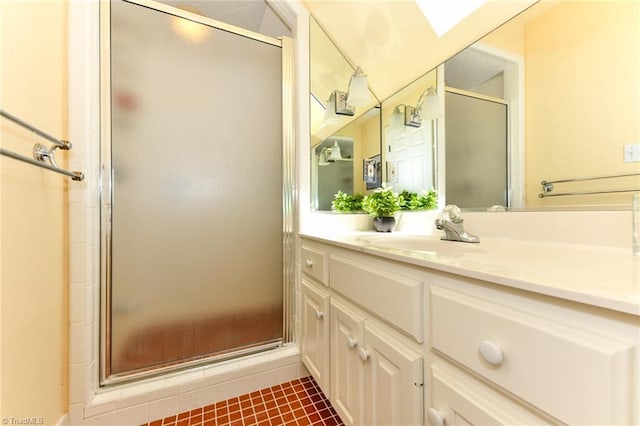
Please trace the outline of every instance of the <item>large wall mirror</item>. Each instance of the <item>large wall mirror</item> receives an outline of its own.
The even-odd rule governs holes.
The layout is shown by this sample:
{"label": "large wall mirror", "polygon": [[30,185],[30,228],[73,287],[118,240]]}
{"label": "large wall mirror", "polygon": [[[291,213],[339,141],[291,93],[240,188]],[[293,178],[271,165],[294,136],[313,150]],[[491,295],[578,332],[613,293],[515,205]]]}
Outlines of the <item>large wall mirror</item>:
{"label": "large wall mirror", "polygon": [[[468,209],[489,209],[498,205],[510,210],[529,209],[629,208],[632,191],[640,191],[640,162],[631,162],[625,158],[640,140],[640,2],[630,0],[613,2],[563,1],[542,0],[384,101],[380,110],[383,178],[399,190],[432,186],[438,189],[440,200]],[[419,125],[411,120],[411,112],[430,95],[440,102],[441,112],[433,117],[423,117]]]}
{"label": "large wall mirror", "polygon": [[[381,165],[380,109],[377,100],[371,91],[368,103],[351,109],[350,113],[344,114],[336,113],[334,96],[336,91],[346,93],[354,68],[344,57],[313,18],[310,18],[310,82],[311,204],[313,210],[330,210],[334,194],[341,191],[351,194],[367,192],[367,186],[373,187],[371,182],[367,183],[364,178],[363,165],[376,161]],[[378,186],[382,180],[379,168],[375,170]]]}
{"label": "large wall mirror", "polygon": [[382,126],[384,173],[385,181],[398,192],[407,191],[415,193],[437,189],[442,192],[439,183],[443,180],[437,174],[438,140],[443,139],[438,123],[442,115],[442,97],[439,90],[438,70],[433,70],[396,93],[382,103]]}
{"label": "large wall mirror", "polygon": [[[513,208],[575,208],[583,206],[629,205],[632,191],[640,191],[640,162],[625,162],[625,147],[640,140],[640,4],[636,1],[547,1],[543,0],[444,63],[445,104],[444,138],[447,202],[470,208],[486,208],[498,203]],[[542,181],[553,183],[543,187]]]}

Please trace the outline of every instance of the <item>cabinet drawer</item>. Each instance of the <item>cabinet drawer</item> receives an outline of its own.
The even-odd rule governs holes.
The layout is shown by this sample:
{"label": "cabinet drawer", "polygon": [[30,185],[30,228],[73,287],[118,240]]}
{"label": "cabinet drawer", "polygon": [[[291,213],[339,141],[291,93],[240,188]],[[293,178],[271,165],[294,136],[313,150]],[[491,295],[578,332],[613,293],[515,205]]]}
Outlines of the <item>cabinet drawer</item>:
{"label": "cabinet drawer", "polygon": [[328,286],[328,264],[327,259],[328,255],[326,251],[314,248],[306,245],[302,245],[301,250],[301,270],[310,276]]}
{"label": "cabinet drawer", "polygon": [[331,288],[408,334],[419,343],[423,343],[423,325],[424,321],[423,310],[424,305],[423,296],[423,281],[401,275],[396,270],[384,269],[368,264],[358,262],[350,258],[332,255],[330,259],[330,278]]}
{"label": "cabinet drawer", "polygon": [[426,415],[430,424],[438,424],[441,419],[445,425],[461,426],[476,425],[525,425],[529,426],[538,425],[550,425],[558,422],[543,417],[496,390],[492,387],[474,378],[443,360],[436,357],[431,365],[430,391],[430,402],[427,406]]}
{"label": "cabinet drawer", "polygon": [[433,285],[431,291],[432,347],[529,402],[563,422],[571,424],[624,424],[630,422],[632,363],[633,348],[630,344],[614,340],[529,313],[514,306],[508,307],[464,293]]}

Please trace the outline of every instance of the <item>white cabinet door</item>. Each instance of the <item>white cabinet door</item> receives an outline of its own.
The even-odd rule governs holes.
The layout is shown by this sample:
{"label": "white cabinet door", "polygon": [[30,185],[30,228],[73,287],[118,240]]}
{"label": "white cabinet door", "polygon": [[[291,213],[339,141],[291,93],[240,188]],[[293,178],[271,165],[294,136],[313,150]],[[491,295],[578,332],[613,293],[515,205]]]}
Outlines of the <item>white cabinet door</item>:
{"label": "white cabinet door", "polygon": [[364,319],[346,306],[332,298],[330,315],[331,321],[331,395],[330,400],[340,417],[347,426],[363,425],[363,405],[364,395],[363,390],[364,380],[363,376],[364,370],[358,352],[362,344],[364,328]]}
{"label": "white cabinet door", "polygon": [[392,337],[366,322],[364,334],[365,345],[359,349],[359,356],[364,363],[365,373],[365,425],[420,425],[423,421],[423,367],[421,354],[406,347]]}
{"label": "white cabinet door", "polygon": [[329,397],[330,385],[329,369],[330,367],[329,314],[330,309],[328,292],[303,277],[302,282],[302,325],[301,348],[302,360],[324,393]]}
{"label": "white cabinet door", "polygon": [[371,324],[355,311],[332,298],[331,306],[331,402],[343,421],[347,425],[420,425],[423,421],[423,371],[421,354],[407,347],[378,327]]}

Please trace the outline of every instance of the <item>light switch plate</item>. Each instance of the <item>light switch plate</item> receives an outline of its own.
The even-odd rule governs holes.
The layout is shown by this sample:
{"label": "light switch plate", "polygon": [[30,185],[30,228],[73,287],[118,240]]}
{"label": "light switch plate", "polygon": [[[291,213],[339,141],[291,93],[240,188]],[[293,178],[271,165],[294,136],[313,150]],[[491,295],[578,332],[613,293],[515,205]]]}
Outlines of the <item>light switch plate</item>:
{"label": "light switch plate", "polygon": [[624,163],[636,162],[640,162],[640,143],[638,144],[628,144],[624,145]]}

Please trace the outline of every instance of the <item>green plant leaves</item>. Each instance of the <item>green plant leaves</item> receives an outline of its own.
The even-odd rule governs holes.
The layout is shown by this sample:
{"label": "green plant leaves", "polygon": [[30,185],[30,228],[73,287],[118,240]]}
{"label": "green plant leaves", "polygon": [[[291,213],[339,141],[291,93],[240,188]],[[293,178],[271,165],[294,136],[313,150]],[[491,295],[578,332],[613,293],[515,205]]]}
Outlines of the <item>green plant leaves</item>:
{"label": "green plant leaves", "polygon": [[354,195],[348,194],[340,190],[335,194],[332,203],[332,210],[343,213],[364,212],[376,217],[388,217],[393,216],[399,210],[408,210],[412,211],[433,209],[437,208],[437,193],[433,189],[419,193],[410,192],[406,190],[399,194],[394,193],[392,187],[383,183],[382,187],[375,190],[373,193],[366,196],[360,193]]}
{"label": "green plant leaves", "polygon": [[363,194],[359,194],[351,195],[339,190],[338,193],[334,194],[334,199],[332,202],[332,210],[343,213],[356,212],[362,211],[362,203],[364,196]]}
{"label": "green plant leaves", "polygon": [[401,209],[406,210],[428,210],[437,208],[437,193],[432,189],[428,191],[423,191],[419,194],[410,192],[405,190],[399,195],[400,201]]}
{"label": "green plant leaves", "polygon": [[400,199],[398,195],[394,193],[392,187],[384,185],[380,188],[376,189],[373,194],[367,195],[363,198],[362,206],[363,210],[373,216],[378,217],[389,217],[394,215],[400,208]]}

